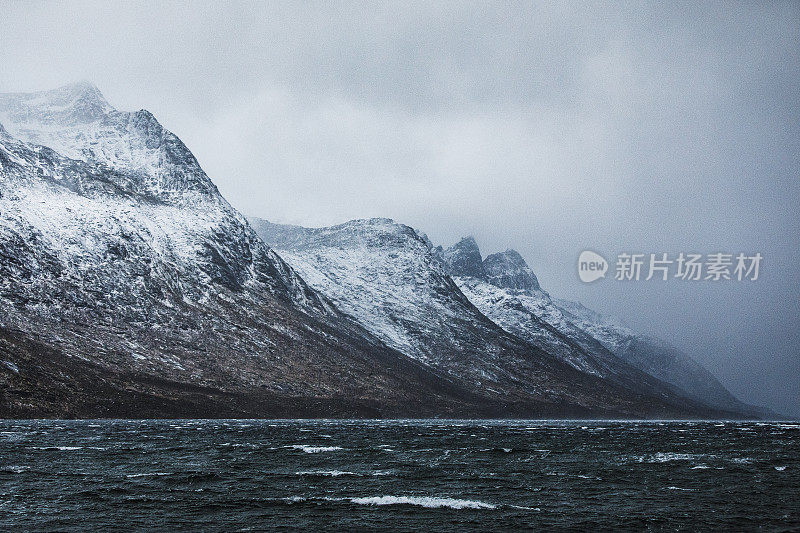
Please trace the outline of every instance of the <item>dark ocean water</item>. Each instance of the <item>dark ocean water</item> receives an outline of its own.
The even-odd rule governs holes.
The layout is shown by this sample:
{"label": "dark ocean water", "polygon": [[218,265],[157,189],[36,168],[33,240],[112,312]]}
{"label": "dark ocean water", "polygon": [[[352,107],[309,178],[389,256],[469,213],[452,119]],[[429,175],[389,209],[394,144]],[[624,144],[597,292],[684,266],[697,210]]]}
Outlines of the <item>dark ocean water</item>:
{"label": "dark ocean water", "polygon": [[368,421],[0,421],[0,530],[255,530],[276,529],[353,530],[376,529],[441,531],[543,529],[787,530],[800,528],[800,424],[739,422]]}

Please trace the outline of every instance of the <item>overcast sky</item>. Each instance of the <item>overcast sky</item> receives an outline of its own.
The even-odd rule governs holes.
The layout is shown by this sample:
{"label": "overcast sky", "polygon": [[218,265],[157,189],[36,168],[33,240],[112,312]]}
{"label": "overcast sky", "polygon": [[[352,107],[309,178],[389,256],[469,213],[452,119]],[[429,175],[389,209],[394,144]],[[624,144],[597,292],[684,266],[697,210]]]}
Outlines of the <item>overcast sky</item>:
{"label": "overcast sky", "polygon": [[[229,201],[242,212],[278,222],[325,226],[355,218],[387,216],[425,231],[435,243],[447,244],[473,233],[486,254],[513,246],[524,255],[552,295],[576,299],[619,318],[633,328],[668,339],[703,363],[742,399],[800,416],[800,175],[800,3],[647,3],[637,4],[443,3],[374,3],[186,4],[1,2],[3,20],[0,32],[0,92],[42,90],[81,80],[92,80],[118,110],[147,109],[186,143]],[[618,252],[761,252],[765,259],[757,282],[619,282],[606,278],[588,286],[578,281],[575,264],[578,254],[588,247],[613,260]]]}

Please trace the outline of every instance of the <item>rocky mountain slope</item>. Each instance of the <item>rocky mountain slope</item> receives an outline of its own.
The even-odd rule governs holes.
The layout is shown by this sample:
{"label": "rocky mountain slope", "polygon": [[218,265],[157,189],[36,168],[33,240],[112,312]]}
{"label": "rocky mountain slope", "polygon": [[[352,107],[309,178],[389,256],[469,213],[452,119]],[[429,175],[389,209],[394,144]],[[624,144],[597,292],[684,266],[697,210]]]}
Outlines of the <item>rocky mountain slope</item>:
{"label": "rocky mountain slope", "polygon": [[448,249],[439,249],[439,253],[456,283],[465,295],[487,316],[508,331],[532,342],[555,343],[557,334],[581,348],[560,352],[567,362],[578,368],[604,376],[624,373],[630,379],[636,379],[626,367],[630,366],[673,386],[684,395],[715,407],[747,416],[762,416],[765,411],[744,404],[736,399],[713,375],[690,357],[661,340],[637,334],[574,302],[553,299],[540,286],[537,277],[517,251],[509,250],[482,258],[478,245],[472,237],[466,237]]}
{"label": "rocky mountain slope", "polygon": [[94,86],[84,83],[44,92],[0,96],[0,417],[347,416],[706,416],[716,413],[661,386],[636,390],[615,376],[599,358],[585,368],[501,328],[479,311],[456,286],[427,239],[412,229],[381,220],[321,230],[285,229],[283,246],[297,271],[266,245],[242,216],[226,202],[185,145],[146,111],[125,112],[114,109]]}
{"label": "rocky mountain slope", "polygon": [[[539,337],[526,340],[500,327],[474,306],[448,275],[445,263],[425,235],[388,219],[357,220],[327,228],[307,228],[275,224],[251,217],[251,225],[309,284],[387,344],[435,370],[494,396],[523,398],[527,395],[541,396],[571,403],[601,402],[617,409],[630,408],[638,402],[678,405],[685,402],[671,388],[622,362],[594,341],[614,365],[593,357],[553,328],[529,313],[528,317],[540,330]],[[455,250],[446,257],[477,273],[482,273],[482,261],[474,263]],[[529,281],[512,276],[513,280],[523,283]]]}
{"label": "rocky mountain slope", "polygon": [[319,295],[258,238],[241,215],[229,206],[183,144],[145,111],[130,113],[113,110],[93,86],[81,84],[43,93],[0,95],[0,114],[4,127],[0,136],[0,416],[84,416],[265,415],[406,412],[413,404],[423,412],[464,408],[463,391],[380,342]]}
{"label": "rocky mountain slope", "polygon": [[556,353],[569,364],[579,370],[605,377],[630,370],[591,336],[570,324],[559,310],[551,304],[549,297],[539,286],[537,278],[517,252],[511,250],[489,256],[484,260],[474,239],[468,236],[448,249],[436,249],[448,273],[466,296],[481,312],[506,330],[535,344],[548,346],[550,351]]}

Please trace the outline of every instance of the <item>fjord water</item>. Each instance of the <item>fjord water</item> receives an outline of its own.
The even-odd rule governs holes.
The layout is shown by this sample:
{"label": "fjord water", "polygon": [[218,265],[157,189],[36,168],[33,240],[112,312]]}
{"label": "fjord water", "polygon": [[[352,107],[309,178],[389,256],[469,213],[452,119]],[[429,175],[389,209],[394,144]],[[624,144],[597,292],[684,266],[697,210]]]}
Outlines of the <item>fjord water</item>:
{"label": "fjord water", "polygon": [[459,421],[281,421],[241,420],[81,421],[24,421],[0,420],[0,530],[172,529],[177,530],[261,530],[273,528],[432,530],[599,529],[697,529],[771,530],[800,527],[800,424],[783,422]]}

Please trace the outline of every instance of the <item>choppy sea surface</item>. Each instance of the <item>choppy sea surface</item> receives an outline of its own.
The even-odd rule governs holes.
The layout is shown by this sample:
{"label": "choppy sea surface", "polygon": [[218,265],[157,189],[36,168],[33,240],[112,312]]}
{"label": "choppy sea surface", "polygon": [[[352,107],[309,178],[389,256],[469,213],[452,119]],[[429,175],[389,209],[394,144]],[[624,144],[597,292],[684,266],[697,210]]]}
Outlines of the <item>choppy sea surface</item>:
{"label": "choppy sea surface", "polygon": [[800,424],[788,422],[455,421],[368,421],[300,420],[24,421],[0,420],[0,530],[157,530],[252,531],[276,529],[482,531],[542,529],[623,530],[788,530],[800,528]]}

